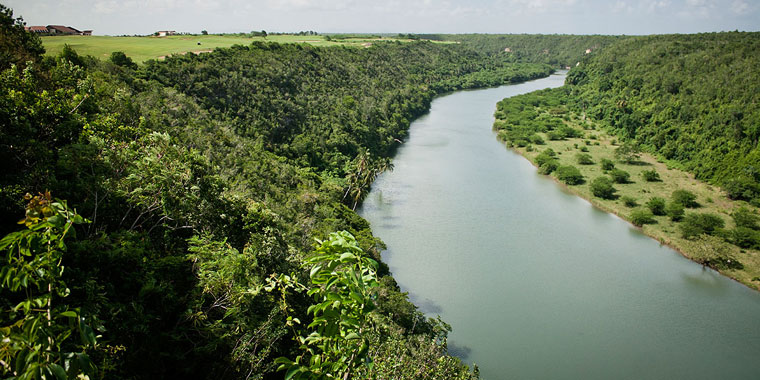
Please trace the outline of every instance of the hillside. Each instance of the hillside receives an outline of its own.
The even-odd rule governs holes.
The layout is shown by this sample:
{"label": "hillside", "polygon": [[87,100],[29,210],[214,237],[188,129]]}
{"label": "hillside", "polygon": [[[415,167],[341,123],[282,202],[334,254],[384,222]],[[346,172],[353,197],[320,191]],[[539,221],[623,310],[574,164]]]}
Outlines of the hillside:
{"label": "hillside", "polygon": [[760,33],[715,33],[709,34],[640,37],[623,40],[591,56],[568,74],[568,84],[572,85],[571,107],[606,125],[611,132],[620,137],[638,144],[645,150],[677,164],[700,179],[723,187],[732,198],[753,201],[760,197],[760,144],[760,108],[756,107],[760,99]]}
{"label": "hillside", "polygon": [[569,73],[564,87],[506,99],[497,104],[495,128],[501,139],[533,162],[542,174],[551,175],[600,208],[612,212],[642,228],[645,233],[675,248],[687,257],[717,270],[753,288],[760,288],[760,230],[758,210],[760,206],[760,148],[758,144],[760,116],[757,107],[760,56],[755,53],[760,44],[760,33],[721,33],[713,34],[637,37],[623,40],[591,55]]}
{"label": "hillside", "polygon": [[499,56],[510,62],[526,62],[547,64],[556,67],[573,67],[588,55],[593,54],[607,46],[629,37],[623,36],[581,35],[552,35],[530,34],[441,34],[439,35],[420,35],[421,38],[428,38],[432,40],[456,41],[485,54]]}
{"label": "hillside", "polygon": [[389,168],[389,156],[405,137],[410,120],[425,111],[434,95],[455,89],[488,86],[546,76],[552,71],[547,66],[506,64],[460,46],[425,42],[376,44],[369,48],[319,47],[265,43],[216,49],[213,53],[151,61],[138,68],[124,56],[102,61],[65,48],[58,56],[42,56],[38,39],[26,34],[7,9],[3,9],[3,35],[26,35],[0,62],[0,115],[3,120],[0,150],[6,168],[0,175],[1,231],[9,234],[1,243],[7,264],[3,266],[2,335],[12,343],[1,354],[3,375],[41,373],[57,377],[66,366],[72,378],[81,371],[93,378],[283,378],[280,365],[295,373],[355,373],[374,378],[472,378],[478,376],[446,351],[447,324],[424,316],[400,290],[380,259],[381,241],[372,236],[368,223],[352,211],[378,173]]}

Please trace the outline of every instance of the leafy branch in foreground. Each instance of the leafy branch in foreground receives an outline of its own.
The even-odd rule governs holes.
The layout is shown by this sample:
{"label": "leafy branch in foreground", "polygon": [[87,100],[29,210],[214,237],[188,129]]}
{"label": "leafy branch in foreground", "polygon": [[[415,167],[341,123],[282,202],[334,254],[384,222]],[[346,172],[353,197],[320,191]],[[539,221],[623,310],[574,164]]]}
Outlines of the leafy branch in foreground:
{"label": "leafy branch in foreground", "polygon": [[349,379],[359,366],[371,364],[368,356],[369,340],[365,333],[369,331],[369,314],[375,307],[371,290],[379,285],[377,278],[377,263],[365,255],[352,235],[345,231],[330,234],[328,240],[321,242],[314,255],[306,261],[306,265],[311,265],[310,276],[313,287],[308,293],[316,303],[309,307],[307,313],[313,315],[313,320],[307,327],[314,330],[306,337],[301,336],[297,337],[302,353],[293,360],[283,357],[276,360],[280,370],[287,370],[285,379],[315,379],[336,378]]}
{"label": "leafy branch in foreground", "polygon": [[[63,241],[67,235],[74,235],[73,225],[88,222],[74,211],[70,210],[65,201],[53,200],[50,192],[33,197],[27,193],[25,198],[28,202],[25,218],[18,223],[27,226],[26,230],[10,233],[0,241],[0,249],[3,253],[3,261],[0,270],[0,287],[3,291],[0,318],[0,337],[3,343],[0,349],[0,373],[14,379],[74,379],[80,374],[95,375],[96,369],[84,350],[96,344],[94,331],[86,325],[76,309],[54,303],[54,298],[66,298],[70,292],[62,278],[64,269],[62,261],[66,246]],[[78,331],[80,343],[72,343],[67,340]]]}

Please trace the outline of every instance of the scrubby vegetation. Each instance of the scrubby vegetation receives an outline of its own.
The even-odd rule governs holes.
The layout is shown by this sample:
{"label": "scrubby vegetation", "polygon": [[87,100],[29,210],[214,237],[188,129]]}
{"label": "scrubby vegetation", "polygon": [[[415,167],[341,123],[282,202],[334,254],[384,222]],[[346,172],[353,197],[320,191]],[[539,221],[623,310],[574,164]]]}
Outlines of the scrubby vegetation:
{"label": "scrubby vegetation", "polygon": [[596,54],[600,50],[618,41],[623,40],[630,37],[620,36],[580,35],[539,35],[517,34],[500,35],[496,34],[459,34],[455,35],[441,34],[435,35],[423,34],[418,37],[434,40],[456,41],[471,47],[481,52],[493,55],[497,55],[514,62],[528,62],[548,64],[557,67],[565,67],[574,66],[588,55]]}
{"label": "scrubby vegetation", "polygon": [[[760,45],[760,33],[733,33],[635,37],[622,39],[587,57],[568,73],[565,86],[506,99],[497,104],[495,129],[499,138],[536,163],[542,173],[554,173],[543,168],[549,163],[557,168],[589,159],[599,164],[578,165],[581,175],[594,179],[586,186],[575,186],[572,190],[592,200],[595,205],[620,215],[659,240],[672,245],[689,257],[712,266],[754,288],[760,287],[760,256],[757,251],[757,230],[730,219],[727,215],[758,215],[760,176],[756,170],[760,157],[758,128],[760,115],[757,111],[760,58],[754,53]],[[539,164],[530,142],[535,136],[546,138],[545,151],[558,152],[549,160]],[[706,258],[700,244],[711,244],[721,258]],[[643,203],[647,209],[629,209]]]}

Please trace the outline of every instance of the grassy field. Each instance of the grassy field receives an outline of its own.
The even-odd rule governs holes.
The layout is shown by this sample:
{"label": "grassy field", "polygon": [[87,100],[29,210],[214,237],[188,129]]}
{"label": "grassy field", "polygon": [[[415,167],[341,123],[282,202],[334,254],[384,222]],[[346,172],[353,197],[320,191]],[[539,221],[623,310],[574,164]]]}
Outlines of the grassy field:
{"label": "grassy field", "polygon": [[265,37],[249,37],[230,35],[197,35],[186,36],[148,37],[81,36],[58,36],[42,37],[42,41],[48,55],[55,55],[61,52],[66,43],[82,55],[90,55],[102,59],[108,58],[113,51],[121,51],[138,63],[151,59],[160,59],[171,54],[184,54],[190,52],[206,52],[218,47],[229,47],[236,44],[247,45],[255,41],[265,41],[283,43],[305,43],[317,46],[338,46],[342,45],[357,46],[367,46],[372,43],[380,41],[399,41],[406,42],[411,41],[389,37],[373,38],[352,38],[328,41],[325,36],[273,35]]}
{"label": "grassy field", "polygon": [[[615,214],[628,221],[633,210],[642,207],[653,197],[660,197],[670,201],[673,191],[681,189],[690,191],[696,195],[699,207],[685,210],[687,215],[691,213],[711,213],[719,215],[726,223],[725,229],[734,228],[731,212],[741,206],[748,207],[757,213],[757,209],[744,202],[729,200],[720,189],[696,180],[691,174],[671,167],[648,154],[642,154],[638,162],[628,164],[615,159],[616,139],[598,130],[598,126],[589,125],[587,121],[581,121],[579,115],[572,115],[564,121],[569,126],[583,131],[583,138],[569,138],[565,140],[550,141],[545,134],[541,134],[547,144],[528,147],[514,147],[513,149],[534,163],[541,151],[550,148],[554,150],[561,165],[572,165],[579,169],[585,178],[585,183],[566,187],[572,192],[588,200],[598,208]],[[686,257],[698,262],[714,259],[716,255],[733,258],[743,265],[743,269],[717,268],[720,272],[754,289],[760,290],[760,250],[743,249],[716,238],[690,240],[683,238],[677,222],[673,222],[666,216],[654,216],[655,223],[641,226],[644,233],[677,250]],[[617,168],[630,173],[630,183],[613,185],[617,190],[617,199],[607,200],[596,197],[591,193],[590,184],[592,180],[605,174],[602,169],[600,163],[603,158],[612,160]],[[655,169],[662,180],[654,183],[643,180],[641,172]],[[591,156],[594,163],[589,165],[578,164],[577,155],[583,151]],[[635,199],[637,205],[632,207],[626,205],[624,201],[625,196]]]}

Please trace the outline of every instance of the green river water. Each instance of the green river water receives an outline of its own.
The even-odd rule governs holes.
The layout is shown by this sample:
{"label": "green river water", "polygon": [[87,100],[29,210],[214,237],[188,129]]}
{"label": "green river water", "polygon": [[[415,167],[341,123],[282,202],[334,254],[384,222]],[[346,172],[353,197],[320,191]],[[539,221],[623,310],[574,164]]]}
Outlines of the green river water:
{"label": "green river water", "polygon": [[621,219],[593,208],[587,201],[570,194],[548,178],[541,176],[527,160],[503,147],[491,130],[496,103],[503,98],[563,84],[564,74],[555,74],[548,78],[496,88],[458,92],[435,99],[429,112],[412,123],[409,137],[394,157],[395,170],[379,176],[359,213],[371,222],[374,234],[384,240],[389,248],[383,256],[403,290],[430,316],[439,315],[454,328],[449,337],[449,350],[468,363],[477,363],[485,379],[760,379],[760,294],[688,260],[646,236]]}

